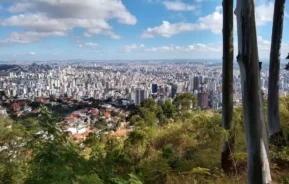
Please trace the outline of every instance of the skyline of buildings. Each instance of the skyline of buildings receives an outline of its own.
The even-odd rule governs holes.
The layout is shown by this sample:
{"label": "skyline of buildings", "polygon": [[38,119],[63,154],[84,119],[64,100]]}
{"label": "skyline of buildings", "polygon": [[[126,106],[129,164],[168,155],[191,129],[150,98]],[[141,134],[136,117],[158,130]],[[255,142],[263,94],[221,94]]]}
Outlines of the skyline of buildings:
{"label": "skyline of buildings", "polygon": [[[32,72],[31,65],[25,66],[31,70],[2,71],[0,78],[0,91],[3,91],[9,97],[26,98],[33,101],[36,97],[47,96],[57,96],[55,97],[66,96],[78,100],[90,98],[105,100],[109,99],[113,101],[124,99],[130,100],[132,103],[139,104],[146,98],[153,97],[158,104],[162,104],[165,99],[173,100],[177,93],[190,92],[195,94],[198,100],[198,105],[201,109],[205,109],[209,108],[216,109],[220,108],[222,104],[222,65],[218,63],[169,62],[139,62],[131,63],[127,62],[117,63],[83,63],[65,63],[42,65],[33,64],[32,66],[37,67],[37,71]],[[235,65],[234,70],[234,104],[239,104],[241,101],[241,89],[239,68]],[[280,81],[280,91],[281,95],[287,95],[289,90],[289,76],[287,71],[281,70]],[[261,72],[261,86],[265,95],[267,94],[268,78],[269,71],[265,65]]]}

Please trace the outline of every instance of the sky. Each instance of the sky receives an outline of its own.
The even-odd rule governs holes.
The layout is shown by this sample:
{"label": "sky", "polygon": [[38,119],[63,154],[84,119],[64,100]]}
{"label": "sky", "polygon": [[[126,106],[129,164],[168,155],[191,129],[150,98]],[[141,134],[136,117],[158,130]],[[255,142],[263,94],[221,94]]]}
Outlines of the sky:
{"label": "sky", "polygon": [[[222,59],[222,0],[216,0],[0,0],[0,61],[7,61],[68,60],[72,59],[95,60],[140,60],[163,59]],[[268,60],[269,58],[274,4],[274,0],[256,0],[256,16],[259,54],[260,60]],[[285,58],[289,50],[289,4],[287,0],[285,7],[285,11],[281,57]],[[237,35],[235,30],[234,45],[237,54]]]}

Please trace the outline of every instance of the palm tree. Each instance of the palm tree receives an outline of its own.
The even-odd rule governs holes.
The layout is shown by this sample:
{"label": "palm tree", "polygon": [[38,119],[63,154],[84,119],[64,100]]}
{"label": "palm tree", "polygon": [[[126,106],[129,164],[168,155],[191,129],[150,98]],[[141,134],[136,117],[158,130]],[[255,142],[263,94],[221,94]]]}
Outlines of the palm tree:
{"label": "palm tree", "polygon": [[229,131],[229,136],[228,140],[224,142],[222,153],[222,157],[221,161],[223,170],[227,172],[231,171],[233,167],[233,160],[231,156],[234,149],[234,133],[233,110],[233,57],[234,53],[233,36],[233,0],[223,0],[223,58],[223,80],[222,93],[223,101],[222,114],[223,120],[222,125],[224,129]]}
{"label": "palm tree", "polygon": [[285,0],[275,0],[274,15],[273,21],[272,38],[271,47],[270,60],[269,75],[268,96],[271,98],[268,98],[268,122],[270,141],[273,144],[279,147],[285,146],[286,142],[281,128],[279,110],[279,85],[280,63],[280,52],[282,39],[284,14]]}
{"label": "palm tree", "polygon": [[240,67],[242,90],[242,100],[244,112],[244,121],[246,138],[248,161],[248,184],[256,184],[271,183],[271,178],[269,162],[268,138],[265,123],[263,103],[261,92],[259,63],[256,28],[255,13],[255,0],[237,0],[237,6],[235,12],[237,19],[238,45],[238,53],[237,60]]}

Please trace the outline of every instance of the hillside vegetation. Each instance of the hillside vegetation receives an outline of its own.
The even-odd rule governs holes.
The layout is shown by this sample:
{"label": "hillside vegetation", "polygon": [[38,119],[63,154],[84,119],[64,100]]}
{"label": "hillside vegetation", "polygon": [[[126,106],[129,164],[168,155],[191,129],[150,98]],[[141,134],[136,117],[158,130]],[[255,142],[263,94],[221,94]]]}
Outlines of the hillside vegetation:
{"label": "hillside vegetation", "polygon": [[[84,147],[72,141],[69,137],[58,130],[55,126],[55,121],[52,115],[46,109],[42,108],[40,117],[30,122],[14,122],[8,118],[0,117],[0,183],[7,184],[49,184],[53,183],[74,184],[98,184],[102,183],[109,184],[128,184],[157,183],[164,184],[177,183],[181,184],[190,183],[213,183],[219,184],[246,183],[246,174],[247,156],[243,122],[242,107],[234,108],[235,135],[234,172],[225,175],[221,168],[221,153],[223,142],[228,138],[228,133],[222,127],[222,118],[220,113],[211,111],[189,110],[187,101],[182,98],[188,98],[194,102],[190,95],[176,98],[175,103],[167,101],[160,107],[151,99],[146,99],[127,119],[134,127],[134,131],[130,132],[123,138],[118,138],[112,135],[103,136],[99,138],[92,134],[84,143]],[[270,145],[271,168],[273,179],[276,183],[289,183],[289,152],[288,147],[280,149]],[[289,96],[280,99],[280,115],[285,137],[289,139]],[[35,135],[35,129],[44,131],[43,135]],[[175,104],[181,105],[181,109],[176,108]]]}

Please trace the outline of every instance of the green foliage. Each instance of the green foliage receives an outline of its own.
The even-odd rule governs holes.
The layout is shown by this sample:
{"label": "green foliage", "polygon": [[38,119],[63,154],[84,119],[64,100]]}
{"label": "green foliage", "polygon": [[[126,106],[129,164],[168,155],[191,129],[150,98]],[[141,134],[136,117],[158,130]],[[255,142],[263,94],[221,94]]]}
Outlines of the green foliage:
{"label": "green foliage", "polygon": [[141,103],[141,107],[143,107],[149,110],[149,111],[156,112],[157,112],[158,108],[158,106],[155,101],[151,98],[147,98]]}
{"label": "green foliage", "polygon": [[150,109],[143,107],[139,107],[138,110],[139,115],[144,121],[147,125],[151,126],[155,126],[157,121],[156,113],[154,111],[150,111]]}
{"label": "green foliage", "polygon": [[102,118],[98,118],[95,122],[94,127],[99,129],[103,129],[107,128],[107,123],[106,119]]}
{"label": "green foliage", "polygon": [[165,115],[169,118],[173,118],[174,114],[176,113],[176,109],[175,105],[171,103],[167,98],[162,106],[162,110],[163,109]]}
{"label": "green foliage", "polygon": [[197,98],[193,93],[187,92],[188,93],[183,93],[177,94],[177,95],[174,102],[175,103],[177,107],[181,107],[181,111],[185,111],[189,110],[191,105],[195,108],[197,107]]}
{"label": "green foliage", "polygon": [[210,170],[210,169],[198,167],[197,168],[193,168],[191,172],[193,174],[210,175],[211,175]]}
{"label": "green foliage", "polygon": [[21,183],[24,178],[26,173],[24,165],[26,161],[24,153],[23,147],[26,141],[29,140],[30,136],[29,134],[21,124],[12,121],[12,120],[5,118],[0,115],[0,183],[7,184]]}
{"label": "green foliage", "polygon": [[79,183],[84,184],[103,184],[103,181],[100,179],[99,179],[98,175],[94,174],[89,174],[91,175],[85,175],[82,179],[81,178]]}
{"label": "green foliage", "polygon": [[94,176],[86,176],[89,171],[87,165],[87,161],[82,157],[81,157],[79,148],[77,147],[66,138],[65,134],[62,134],[54,125],[54,121],[52,115],[47,110],[47,108],[43,107],[41,109],[40,125],[43,131],[41,140],[39,137],[34,138],[29,144],[28,147],[32,152],[34,156],[29,163],[29,170],[27,178],[25,183],[30,184],[36,184],[40,183],[44,184],[57,183],[73,183],[88,179]]}
{"label": "green foliage", "polygon": [[146,124],[150,126],[155,126],[157,122],[157,117],[160,117],[162,113],[162,110],[156,103],[152,98],[147,98],[142,102],[141,106],[136,106],[136,113],[130,119],[133,125],[134,124],[139,121],[143,120],[145,123]]}
{"label": "green foliage", "polygon": [[166,158],[167,159],[172,159],[170,158],[174,157],[175,153],[175,151],[173,147],[173,145],[169,144],[165,146],[162,148],[162,157]]}
{"label": "green foliage", "polygon": [[132,184],[143,184],[141,180],[140,181],[139,177],[134,174],[129,174],[130,180],[129,178],[129,183]]}
{"label": "green foliage", "polygon": [[27,118],[23,120],[22,119],[21,123],[27,130],[28,131],[32,133],[32,134],[35,133],[36,133],[41,130],[41,129],[38,122],[34,119],[32,118]]}
{"label": "green foliage", "polygon": [[280,120],[284,134],[284,135],[287,140],[287,144],[289,141],[289,96],[285,96],[287,97],[280,98]]}
{"label": "green foliage", "polygon": [[[135,113],[129,118],[134,127],[134,131],[128,132],[124,138],[118,138],[112,135],[103,135],[99,139],[95,134],[91,134],[84,142],[86,148],[82,151],[78,144],[74,143],[54,126],[59,120],[49,112],[46,107],[41,107],[41,113],[37,119],[25,118],[18,122],[14,122],[6,118],[0,117],[0,146],[9,146],[9,150],[0,151],[0,184],[23,184],[44,183],[99,184],[110,184],[175,183],[197,183],[220,184],[245,183],[247,158],[244,133],[243,118],[242,106],[234,108],[235,135],[236,141],[233,157],[238,174],[230,176],[224,175],[221,169],[220,157],[223,141],[228,139],[228,132],[221,127],[222,118],[219,112],[207,111],[188,111],[188,103],[184,99],[190,98],[191,94],[180,95],[174,105],[167,100],[162,106],[157,106],[153,99],[147,99],[141,105],[137,107]],[[271,146],[270,150],[273,178],[276,183],[288,183],[289,153],[288,148],[278,149]],[[280,116],[285,135],[289,136],[289,98],[280,98]],[[106,119],[97,119],[95,126],[106,125]],[[182,112],[177,114],[175,104],[182,104]]]}
{"label": "green foliage", "polygon": [[40,102],[37,102],[35,101],[30,104],[30,105],[32,109],[35,109],[40,107]]}

